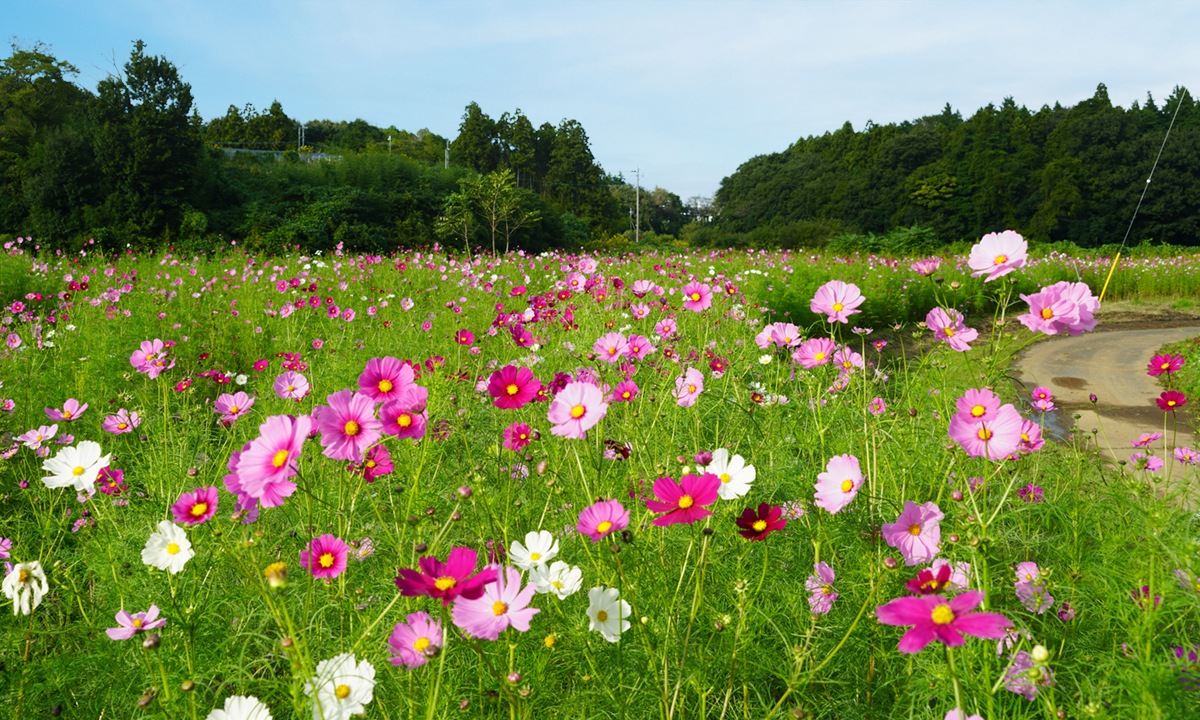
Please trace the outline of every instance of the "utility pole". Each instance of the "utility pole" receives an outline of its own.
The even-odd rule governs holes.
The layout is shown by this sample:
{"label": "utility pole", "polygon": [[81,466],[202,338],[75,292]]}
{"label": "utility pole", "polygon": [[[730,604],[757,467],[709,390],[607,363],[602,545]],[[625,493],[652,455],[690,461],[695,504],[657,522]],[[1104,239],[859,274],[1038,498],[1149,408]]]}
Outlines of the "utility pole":
{"label": "utility pole", "polygon": [[640,168],[635,170],[635,180],[636,184],[635,193],[636,220],[635,231],[635,243],[640,241]]}
{"label": "utility pole", "polygon": [[388,136],[389,150],[389,155],[391,154],[392,150],[392,136],[390,135]]}
{"label": "utility pole", "polygon": [[447,139],[445,147],[445,162],[444,166],[447,170],[449,166],[449,160],[450,156],[449,151],[449,143]]}
{"label": "utility pole", "polygon": [[304,124],[300,124],[298,128],[298,145],[297,149],[299,153],[302,149],[305,141],[305,132],[306,128]]}

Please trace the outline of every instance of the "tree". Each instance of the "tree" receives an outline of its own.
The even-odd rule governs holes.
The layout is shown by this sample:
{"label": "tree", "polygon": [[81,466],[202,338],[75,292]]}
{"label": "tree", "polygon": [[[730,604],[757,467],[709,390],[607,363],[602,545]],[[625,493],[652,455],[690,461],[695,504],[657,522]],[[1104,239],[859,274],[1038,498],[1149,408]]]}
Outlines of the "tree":
{"label": "tree", "polygon": [[470,238],[472,229],[475,223],[475,198],[478,193],[477,186],[481,178],[480,176],[460,178],[460,191],[447,196],[443,203],[442,214],[436,219],[434,229],[438,237],[461,239],[468,256],[471,257],[471,245]]}
{"label": "tree", "polygon": [[473,102],[466,107],[459,130],[459,134],[451,144],[452,159],[455,163],[475,170],[484,174],[489,173],[496,169],[499,161],[499,154],[496,144],[496,123],[483,112],[477,103]]}
{"label": "tree", "polygon": [[198,129],[190,121],[192,97],[190,85],[182,81],[175,66],[164,57],[146,55],[144,42],[137,40],[122,76],[112,75],[99,83],[97,96],[92,104],[91,115],[96,127],[93,141],[95,156],[110,189],[107,204],[112,217],[147,236],[155,236],[171,226],[177,227],[183,213],[184,199],[194,183],[200,148]]}

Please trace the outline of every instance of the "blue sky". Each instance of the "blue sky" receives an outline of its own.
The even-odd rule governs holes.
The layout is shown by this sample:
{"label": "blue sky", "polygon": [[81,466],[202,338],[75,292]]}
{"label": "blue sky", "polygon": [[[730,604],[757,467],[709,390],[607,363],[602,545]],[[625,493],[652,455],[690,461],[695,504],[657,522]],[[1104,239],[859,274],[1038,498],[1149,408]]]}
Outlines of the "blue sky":
{"label": "blue sky", "polygon": [[754,155],[783,150],[796,139],[854,124],[899,122],[938,112],[947,102],[966,117],[980,107],[1009,97],[1032,109],[1058,101],[1067,106],[1092,96],[1099,82],[1106,84],[1114,104],[1144,102],[1148,90],[1160,101],[1178,84],[1200,91],[1200,46],[1186,36],[1200,26],[1200,2],[899,2],[703,2],[687,0],[643,2],[377,2],[57,1],[0,0],[0,34],[28,45],[38,40],[81,70],[76,82],[90,89],[127,59],[135,38],[176,64],[192,87],[197,110],[207,120],[248,102],[263,110],[276,98],[290,116],[300,119],[354,120],[415,131],[424,127],[453,139],[467,102],[476,101],[492,118],[519,108],[536,124],[575,118],[587,129],[594,155],[606,171],[630,177],[640,167],[644,185],[665,187],[683,198],[714,193],[722,179]]}

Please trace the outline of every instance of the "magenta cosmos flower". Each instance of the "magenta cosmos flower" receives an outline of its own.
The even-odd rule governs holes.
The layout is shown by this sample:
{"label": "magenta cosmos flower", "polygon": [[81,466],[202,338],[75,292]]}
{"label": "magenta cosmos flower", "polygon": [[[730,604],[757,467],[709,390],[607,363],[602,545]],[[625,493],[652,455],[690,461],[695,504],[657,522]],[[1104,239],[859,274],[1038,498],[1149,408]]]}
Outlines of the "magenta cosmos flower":
{"label": "magenta cosmos flower", "polygon": [[270,416],[259,428],[259,437],[249,443],[240,453],[235,469],[232,462],[230,468],[235,474],[234,486],[237,490],[231,489],[230,476],[225,477],[227,490],[239,497],[239,506],[245,505],[246,498],[258,500],[265,507],[276,507],[282,505],[284,499],[295,493],[296,485],[288,479],[298,474],[297,465],[303,448],[303,444],[313,427],[312,420],[307,416]]}
{"label": "magenta cosmos flower", "polygon": [[369,450],[362,465],[362,471],[365,482],[372,483],[377,477],[390,474],[395,470],[390,454],[383,445],[378,445]]}
{"label": "magenta cosmos flower", "polygon": [[528,607],[537,588],[532,582],[521,589],[521,571],[512,567],[505,567],[495,581],[484,586],[482,595],[476,599],[461,598],[454,605],[451,616],[454,624],[474,637],[493,641],[498,639],[502,631],[511,626],[520,632],[529,631],[531,618],[541,610]]}
{"label": "magenta cosmos flower", "polygon": [[771,532],[784,529],[788,520],[781,518],[784,510],[778,506],[772,506],[765,502],[759,504],[757,510],[747,507],[735,521],[739,534],[751,541],[763,541]]}
{"label": "magenta cosmos flower", "polygon": [[395,578],[395,583],[402,595],[408,597],[427,596],[442,600],[444,606],[448,606],[460,596],[469,599],[477,599],[483,595],[485,585],[496,580],[497,572],[494,567],[485,567],[479,574],[474,574],[477,558],[476,551],[463,547],[452,548],[444,564],[432,556],[425,556],[419,559],[420,572],[412,569],[400,569],[400,575]]}
{"label": "magenta cosmos flower", "polygon": [[1033,332],[1055,335],[1064,331],[1073,336],[1092,331],[1098,325],[1092,314],[1099,308],[1099,300],[1091,294],[1090,288],[1084,283],[1073,283],[1063,281],[1044,288],[1034,295],[1021,295],[1022,299],[1029,303],[1030,309],[1029,313],[1018,316],[1018,320]]}
{"label": "magenta cosmos flower", "polygon": [[78,400],[72,398],[67,400],[61,410],[54,408],[45,408],[44,410],[48,418],[55,421],[71,421],[78,418],[88,407],[87,403],[80,404]]}
{"label": "magenta cosmos flower", "polygon": [[629,514],[618,500],[602,500],[583,510],[580,514],[576,529],[579,533],[589,536],[595,544],[608,535],[627,528],[629,520]]}
{"label": "magenta cosmos flower", "polygon": [[792,354],[792,358],[806,369],[811,369],[830,362],[837,348],[833,340],[825,338],[815,338],[802,343]]}
{"label": "magenta cosmos flower", "polygon": [[208,486],[184,492],[170,509],[174,517],[174,522],[196,525],[206,522],[216,513],[218,505],[218,492],[216,487]]}
{"label": "magenta cosmos flower", "polygon": [[601,359],[611,364],[618,363],[628,350],[628,341],[623,333],[617,332],[610,332],[597,339],[592,348],[594,353]]}
{"label": "magenta cosmos flower", "polygon": [[829,459],[826,472],[818,474],[818,482],[815,486],[815,505],[835,514],[848,505],[855,497],[863,482],[859,462],[854,455],[844,454]]}
{"label": "magenta cosmos flower", "polygon": [[456,333],[455,338],[456,342],[461,345],[471,345],[474,343],[475,339],[473,332],[465,329],[461,329]]}
{"label": "magenta cosmos flower", "polygon": [[490,395],[494,398],[493,403],[497,408],[506,409],[519,409],[536,398],[538,391],[541,387],[541,382],[535,377],[530,369],[509,365],[492,373],[487,388]]}
{"label": "magenta cosmos flower", "polygon": [[311,540],[308,549],[300,551],[301,565],[308,569],[314,578],[335,578],[347,569],[350,546],[335,536],[329,534],[325,534]]}
{"label": "magenta cosmos flower", "polygon": [[553,398],[548,411],[548,420],[555,425],[551,429],[552,434],[572,439],[582,439],[586,437],[586,431],[598,423],[607,414],[608,404],[604,402],[602,390],[588,382],[570,382]]}
{"label": "magenta cosmos flower", "polygon": [[952,349],[959,352],[964,352],[971,349],[970,344],[978,338],[978,330],[966,327],[963,321],[965,317],[955,309],[946,310],[937,306],[927,314],[926,323],[929,329],[934,332],[936,338],[947,342]]}
{"label": "magenta cosmos flower", "polygon": [[810,594],[808,601],[811,611],[815,614],[828,614],[839,595],[834,589],[832,585],[836,577],[835,571],[824,561],[814,564],[814,575],[809,575],[805,582],[806,589]]}
{"label": "magenta cosmos flower", "polygon": [[970,457],[986,457],[992,460],[1003,459],[1016,452],[1022,441],[1022,434],[1023,419],[1011,404],[1005,404],[996,411],[994,420],[986,420],[981,422],[966,420],[961,413],[951,416],[948,431],[950,438],[960,445]]}
{"label": "magenta cosmos flower", "polygon": [[985,283],[1003,276],[1025,265],[1027,258],[1027,243],[1020,234],[1010,230],[1002,233],[991,233],[985,236],[971,249],[968,259],[968,266],[973,270],[972,277],[987,276],[984,280]]}
{"label": "magenta cosmos flower", "polygon": [[660,477],[654,484],[652,490],[658,500],[646,500],[646,507],[653,512],[662,512],[667,513],[654,519],[651,523],[661,527],[679,523],[690,524],[713,513],[704,507],[715,502],[719,495],[720,481],[716,474],[706,473],[701,476],[689,474],[682,477],[678,483],[668,477]]}
{"label": "magenta cosmos flower", "polygon": [[713,294],[710,286],[702,283],[693,281],[685,285],[682,290],[684,296],[683,307],[694,312],[701,312],[711,307],[712,303]]}
{"label": "magenta cosmos flower", "polygon": [[630,335],[628,341],[626,355],[638,361],[642,360],[649,354],[653,353],[656,350],[647,337],[639,335]]}
{"label": "magenta cosmos flower", "polygon": [[513,422],[504,432],[504,439],[503,446],[507,449],[515,451],[520,451],[529,445],[532,432],[530,428],[527,424]]}
{"label": "magenta cosmos flower", "polygon": [[898,549],[909,566],[930,562],[939,553],[940,531],[940,520],[945,517],[936,504],[932,502],[919,505],[911,501],[906,501],[904,509],[895,523],[885,523],[882,527],[882,536],[890,546]]}
{"label": "magenta cosmos flower", "polygon": [[1001,403],[1000,399],[989,389],[968,389],[956,402],[957,413],[966,422],[975,423],[995,420],[998,416]]}
{"label": "magenta cosmos flower", "polygon": [[631,401],[638,395],[639,389],[634,380],[623,380],[616,385],[613,392],[612,397],[612,402],[620,402]]}
{"label": "magenta cosmos flower", "polygon": [[306,378],[300,374],[289,370],[279,375],[275,380],[273,384],[273,388],[280,399],[302,399],[309,390],[309,384]]}
{"label": "magenta cosmos flower", "polygon": [[137,412],[130,413],[124,408],[120,408],[115,415],[106,416],[102,423],[102,430],[115,434],[122,434],[131,432],[140,425],[141,420]]}
{"label": "magenta cosmos flower", "polygon": [[940,595],[908,596],[895,599],[885,605],[877,607],[876,613],[879,623],[896,626],[912,626],[900,640],[898,650],[903,653],[918,653],[932,641],[937,640],[948,646],[960,646],[965,644],[965,635],[994,640],[1003,639],[1012,623],[1001,614],[986,612],[973,612],[983,600],[985,592],[971,589],[948,601]]}
{"label": "magenta cosmos flower", "polygon": [[115,617],[118,627],[106,629],[106,634],[113,640],[124,640],[132,638],[138,633],[164,626],[167,620],[158,618],[160,610],[157,606],[152,604],[147,611],[131,614],[124,610],[119,611]]}
{"label": "magenta cosmos flower", "polygon": [[426,409],[428,392],[426,388],[414,384],[398,397],[385,403],[380,409],[380,419],[383,431],[400,439],[408,438],[419,439],[425,435],[428,416]]}
{"label": "magenta cosmos flower", "polygon": [[418,612],[407,615],[405,623],[396,624],[387,642],[389,647],[396,656],[388,659],[396,666],[403,665],[407,668],[413,668],[427,663],[430,655],[436,651],[428,651],[431,647],[437,649],[443,647],[445,642],[445,633],[439,621],[433,620],[426,612]]}
{"label": "magenta cosmos flower", "polygon": [[688,368],[683,375],[676,377],[674,395],[680,407],[690,407],[694,405],[698,396],[704,390],[703,374],[695,368]]}
{"label": "magenta cosmos flower", "polygon": [[1186,404],[1186,398],[1184,394],[1177,391],[1169,390],[1163,392],[1156,402],[1162,411],[1175,411],[1183,408]]}
{"label": "magenta cosmos flower", "polygon": [[860,313],[857,309],[866,299],[856,285],[834,280],[827,283],[818,289],[810,303],[810,309],[817,314],[825,314],[829,323],[835,322],[847,323],[850,315]]}
{"label": "magenta cosmos flower", "polygon": [[213,410],[222,416],[220,420],[227,423],[235,421],[248,413],[255,400],[244,392],[239,392],[232,394],[225,393],[219,396],[214,404]]}
{"label": "magenta cosmos flower", "polygon": [[414,372],[410,366],[393,357],[374,358],[368,361],[363,372],[358,379],[359,393],[378,403],[393,399],[398,396],[410,385],[414,382]]}
{"label": "magenta cosmos flower", "polygon": [[1172,374],[1184,366],[1185,362],[1185,358],[1182,354],[1178,355],[1155,355],[1147,366],[1147,374],[1155,377],[1164,373]]}
{"label": "magenta cosmos flower", "polygon": [[330,459],[361,462],[366,449],[378,441],[381,436],[382,423],[375,418],[375,402],[368,396],[348,389],[339,391],[327,396],[328,405],[314,408],[313,415],[321,435],[320,442],[325,449],[323,454]]}

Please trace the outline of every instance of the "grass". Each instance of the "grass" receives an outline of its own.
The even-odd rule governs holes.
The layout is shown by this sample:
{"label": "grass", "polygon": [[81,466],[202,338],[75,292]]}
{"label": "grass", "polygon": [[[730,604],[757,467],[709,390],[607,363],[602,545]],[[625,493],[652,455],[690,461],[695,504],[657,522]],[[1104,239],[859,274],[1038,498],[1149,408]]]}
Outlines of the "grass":
{"label": "grass", "polygon": [[[1020,409],[1029,399],[1005,378],[1006,357],[1032,333],[983,339],[969,353],[901,351],[928,333],[910,322],[938,304],[1000,307],[1056,276],[1045,264],[986,287],[947,260],[941,285],[889,264],[885,281],[865,286],[868,311],[831,330],[869,363],[836,392],[834,367],[799,368],[784,348],[759,348],[754,339],[773,309],[804,306],[826,272],[866,273],[842,259],[749,254],[601,257],[599,285],[542,309],[528,327],[537,346],[519,347],[496,313],[521,313],[583,260],[559,255],[461,260],[427,250],[390,257],[220,254],[200,259],[163,254],[64,258],[32,256],[13,247],[0,268],[24,294],[2,298],[21,345],[0,357],[0,397],[15,403],[0,421],[9,438],[49,423],[43,409],[76,397],[90,408],[57,431],[100,443],[129,486],[121,495],[84,497],[42,484],[42,458],[23,445],[0,464],[0,537],[13,539],[10,562],[40,561],[50,589],[33,613],[0,619],[0,701],[17,716],[203,718],[233,695],[255,695],[277,719],[313,716],[305,690],[322,661],[350,652],[377,673],[367,717],[759,718],[763,717],[943,717],[955,704],[988,717],[1183,717],[1197,711],[1197,696],[1182,684],[1173,649],[1197,644],[1200,591],[1178,582],[1176,572],[1199,574],[1196,519],[1175,501],[1190,492],[1194,468],[1174,462],[1157,474],[1118,473],[1100,463],[1095,446],[1047,446],[1016,460],[971,458],[947,437],[947,422],[965,388],[989,386]],[[248,525],[231,518],[234,499],[224,488],[230,454],[256,439],[266,417],[310,413],[335,391],[356,387],[368,359],[387,356],[412,361],[428,394],[427,436],[383,441],[395,469],[371,483],[310,439],[300,462],[296,493]],[[495,557],[536,529],[554,532],[561,560],[581,569],[582,588],[565,599],[538,593],[529,632],[506,630],[495,643],[461,636],[438,601],[398,593],[397,572],[460,547]],[[915,655],[896,651],[904,629],[878,623],[874,610],[900,596],[917,572],[879,533],[910,501],[940,508],[940,558],[971,565],[967,582],[1020,631],[1011,648],[971,637],[950,656],[937,641]],[[640,391],[632,402],[615,402],[580,441],[552,435],[545,402],[501,411],[478,385],[508,363],[530,368],[545,383],[587,367],[612,387],[626,374],[591,355],[595,339],[615,330],[649,337],[657,351],[630,368]],[[717,501],[696,524],[658,527],[644,502],[658,477],[678,479],[696,468],[695,454],[719,448],[744,457],[758,475],[745,498]],[[177,575],[143,564],[142,549],[181,492],[208,485],[220,489],[218,513],[186,532],[196,554]],[[691,275],[738,287],[701,314],[682,310],[677,292],[645,321],[631,317],[632,281],[645,279],[678,289]],[[389,633],[421,611],[451,630],[441,653],[412,670],[390,664]],[[813,505],[814,485],[834,455],[855,455],[865,476],[857,497],[836,515]],[[630,627],[616,644],[589,628],[589,589],[614,587],[631,606]],[[346,570],[328,583],[310,577],[299,553],[324,533],[358,546]],[[628,532],[594,543],[574,530],[581,510],[602,498],[619,500],[630,514]],[[167,620],[158,648],[106,637],[118,611],[143,612],[153,603]],[[744,540],[733,521],[759,502],[788,509],[787,527],[758,542]],[[1011,690],[1010,662],[1039,644],[1050,651],[1032,701]],[[155,337],[170,341],[173,366],[153,380],[130,364],[131,352]],[[813,614],[806,582],[820,562],[833,569],[836,598],[827,614]],[[297,401],[278,398],[271,385],[285,363],[302,363],[313,393]],[[1036,562],[1048,600],[1031,611],[1018,597],[1013,567]],[[212,410],[217,397],[237,389],[256,397],[248,415],[225,427]],[[702,370],[705,386],[694,406],[680,407],[673,393],[684,366]],[[858,321],[898,323],[882,352],[847,330]],[[122,408],[138,412],[142,423],[130,434],[105,433],[100,420]],[[503,430],[518,420],[541,434],[521,452],[503,448]],[[287,587],[272,588],[263,570],[277,561],[287,565]],[[322,305],[279,317],[281,305],[316,296]],[[680,323],[677,336],[657,336],[654,322],[671,315]],[[831,328],[808,314],[801,329],[812,338]],[[329,318],[329,306],[355,309],[355,319]],[[1125,293],[1158,279],[1119,280]],[[474,344],[454,342],[463,329],[474,332]]]}

